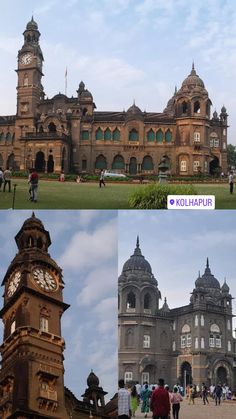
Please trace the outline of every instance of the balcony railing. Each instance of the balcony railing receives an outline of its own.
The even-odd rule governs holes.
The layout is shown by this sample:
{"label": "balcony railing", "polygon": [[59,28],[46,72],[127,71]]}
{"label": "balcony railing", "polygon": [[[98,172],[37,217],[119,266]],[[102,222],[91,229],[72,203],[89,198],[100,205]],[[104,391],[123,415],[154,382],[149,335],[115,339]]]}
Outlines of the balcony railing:
{"label": "balcony railing", "polygon": [[67,140],[71,137],[63,133],[51,132],[37,132],[39,133],[31,132],[26,132],[25,135],[21,136],[21,139],[38,139],[36,140],[45,139],[62,139]]}

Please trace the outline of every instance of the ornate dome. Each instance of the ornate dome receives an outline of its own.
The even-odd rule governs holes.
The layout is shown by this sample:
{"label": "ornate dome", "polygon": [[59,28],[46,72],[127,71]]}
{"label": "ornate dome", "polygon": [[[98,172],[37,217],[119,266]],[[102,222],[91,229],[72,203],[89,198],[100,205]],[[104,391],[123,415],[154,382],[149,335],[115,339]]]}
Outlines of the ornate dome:
{"label": "ornate dome", "polygon": [[185,80],[184,80],[182,84],[182,89],[183,87],[187,87],[190,89],[192,89],[196,87],[205,88],[204,83],[200,77],[198,76],[194,67],[194,63],[193,63],[191,72]]}
{"label": "ornate dome", "polygon": [[32,211],[32,216],[30,218],[26,219],[24,223],[23,224],[22,229],[31,228],[29,229],[36,228],[44,229],[44,228],[43,224],[41,220],[35,217],[35,213],[33,212]]}
{"label": "ornate dome", "polygon": [[214,288],[219,290],[221,289],[219,281],[211,274],[211,271],[209,267],[209,261],[207,257],[207,261],[205,271],[203,275],[198,278],[195,282],[196,289],[197,288],[203,288],[207,289],[210,288]]}
{"label": "ornate dome", "polygon": [[228,294],[230,290],[229,286],[227,285],[226,280],[225,281],[221,289],[222,293],[224,294]]}
{"label": "ornate dome", "polygon": [[99,380],[97,376],[92,372],[94,371],[91,371],[87,379],[87,383],[88,387],[96,386],[97,388],[99,385]]}
{"label": "ornate dome", "polygon": [[223,105],[221,109],[221,113],[226,113],[226,109],[224,105]]}
{"label": "ornate dome", "polygon": [[123,267],[122,273],[129,271],[138,270],[152,274],[152,270],[151,267],[149,263],[142,254],[139,245],[139,237],[137,237],[136,247],[134,251],[134,253],[125,263]]}
{"label": "ornate dome", "polygon": [[141,109],[137,106],[135,104],[135,100],[133,104],[129,109],[128,107],[127,114],[132,115],[142,115],[142,113]]}
{"label": "ornate dome", "polygon": [[38,30],[38,26],[36,22],[34,20],[32,15],[31,21],[27,23],[26,29],[29,30]]}
{"label": "ornate dome", "polygon": [[86,98],[93,99],[93,97],[90,91],[86,89],[82,91],[80,95],[81,98]]}

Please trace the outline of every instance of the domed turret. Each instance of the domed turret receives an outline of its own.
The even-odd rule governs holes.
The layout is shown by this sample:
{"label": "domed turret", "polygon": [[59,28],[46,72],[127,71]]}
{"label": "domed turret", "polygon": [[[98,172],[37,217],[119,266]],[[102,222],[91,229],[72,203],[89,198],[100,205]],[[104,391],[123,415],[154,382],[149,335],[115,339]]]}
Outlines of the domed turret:
{"label": "domed turret", "polygon": [[141,118],[142,120],[143,116],[143,113],[139,107],[137,105],[136,107],[135,101],[134,101],[132,106],[129,107],[126,113],[126,119],[135,119],[139,118],[139,119]]}
{"label": "domed turret", "polygon": [[38,25],[34,20],[33,16],[32,15],[31,21],[28,22],[26,28],[26,30],[38,30]]}
{"label": "domed turret", "polygon": [[17,245],[19,250],[23,250],[30,247],[33,248],[39,248],[45,250],[46,252],[51,243],[49,232],[45,230],[44,226],[41,220],[35,217],[34,211],[31,217],[25,220],[20,230],[17,234],[15,238]]}
{"label": "domed turret", "polygon": [[209,260],[207,257],[207,261],[205,271],[203,275],[196,280],[195,284],[196,288],[203,288],[207,289],[214,288],[220,290],[220,284],[218,280],[211,274],[211,271],[209,265]]}
{"label": "domed turret", "polygon": [[150,274],[152,274],[152,270],[150,265],[149,263],[142,254],[139,245],[139,237],[137,237],[136,247],[133,254],[125,263],[123,267],[122,273],[130,271],[139,270],[141,270]]}
{"label": "domed turret", "polygon": [[227,283],[226,284],[226,280],[225,280],[223,285],[221,289],[222,293],[222,294],[227,295],[225,294],[229,294],[230,289]]}
{"label": "domed turret", "polygon": [[99,385],[99,378],[95,375],[93,371],[91,371],[87,379],[87,383],[88,387],[92,387],[94,386],[98,387]]}
{"label": "domed turret", "polygon": [[202,88],[203,89],[205,88],[204,83],[200,77],[198,76],[194,67],[194,63],[193,62],[191,72],[188,76],[183,82],[182,84],[182,88],[187,87],[189,88],[187,89],[192,89],[198,87]]}

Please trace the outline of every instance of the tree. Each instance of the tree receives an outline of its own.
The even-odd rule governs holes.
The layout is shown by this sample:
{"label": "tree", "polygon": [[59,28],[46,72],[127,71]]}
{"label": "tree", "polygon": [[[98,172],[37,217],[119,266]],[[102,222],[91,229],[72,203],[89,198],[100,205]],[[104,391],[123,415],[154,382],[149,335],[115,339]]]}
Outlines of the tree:
{"label": "tree", "polygon": [[227,146],[227,150],[228,164],[230,166],[234,166],[232,167],[236,168],[236,147],[234,145],[230,144]]}

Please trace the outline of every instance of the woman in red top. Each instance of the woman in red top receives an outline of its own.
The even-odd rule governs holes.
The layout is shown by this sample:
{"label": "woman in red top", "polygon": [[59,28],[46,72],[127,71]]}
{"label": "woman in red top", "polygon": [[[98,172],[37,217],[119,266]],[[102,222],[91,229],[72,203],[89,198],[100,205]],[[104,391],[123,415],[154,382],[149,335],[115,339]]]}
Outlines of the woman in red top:
{"label": "woman in red top", "polygon": [[153,391],[151,398],[151,409],[153,413],[153,419],[167,419],[170,411],[170,404],[169,395],[168,391],[164,388],[164,381],[163,379],[159,379],[158,386],[158,388]]}

